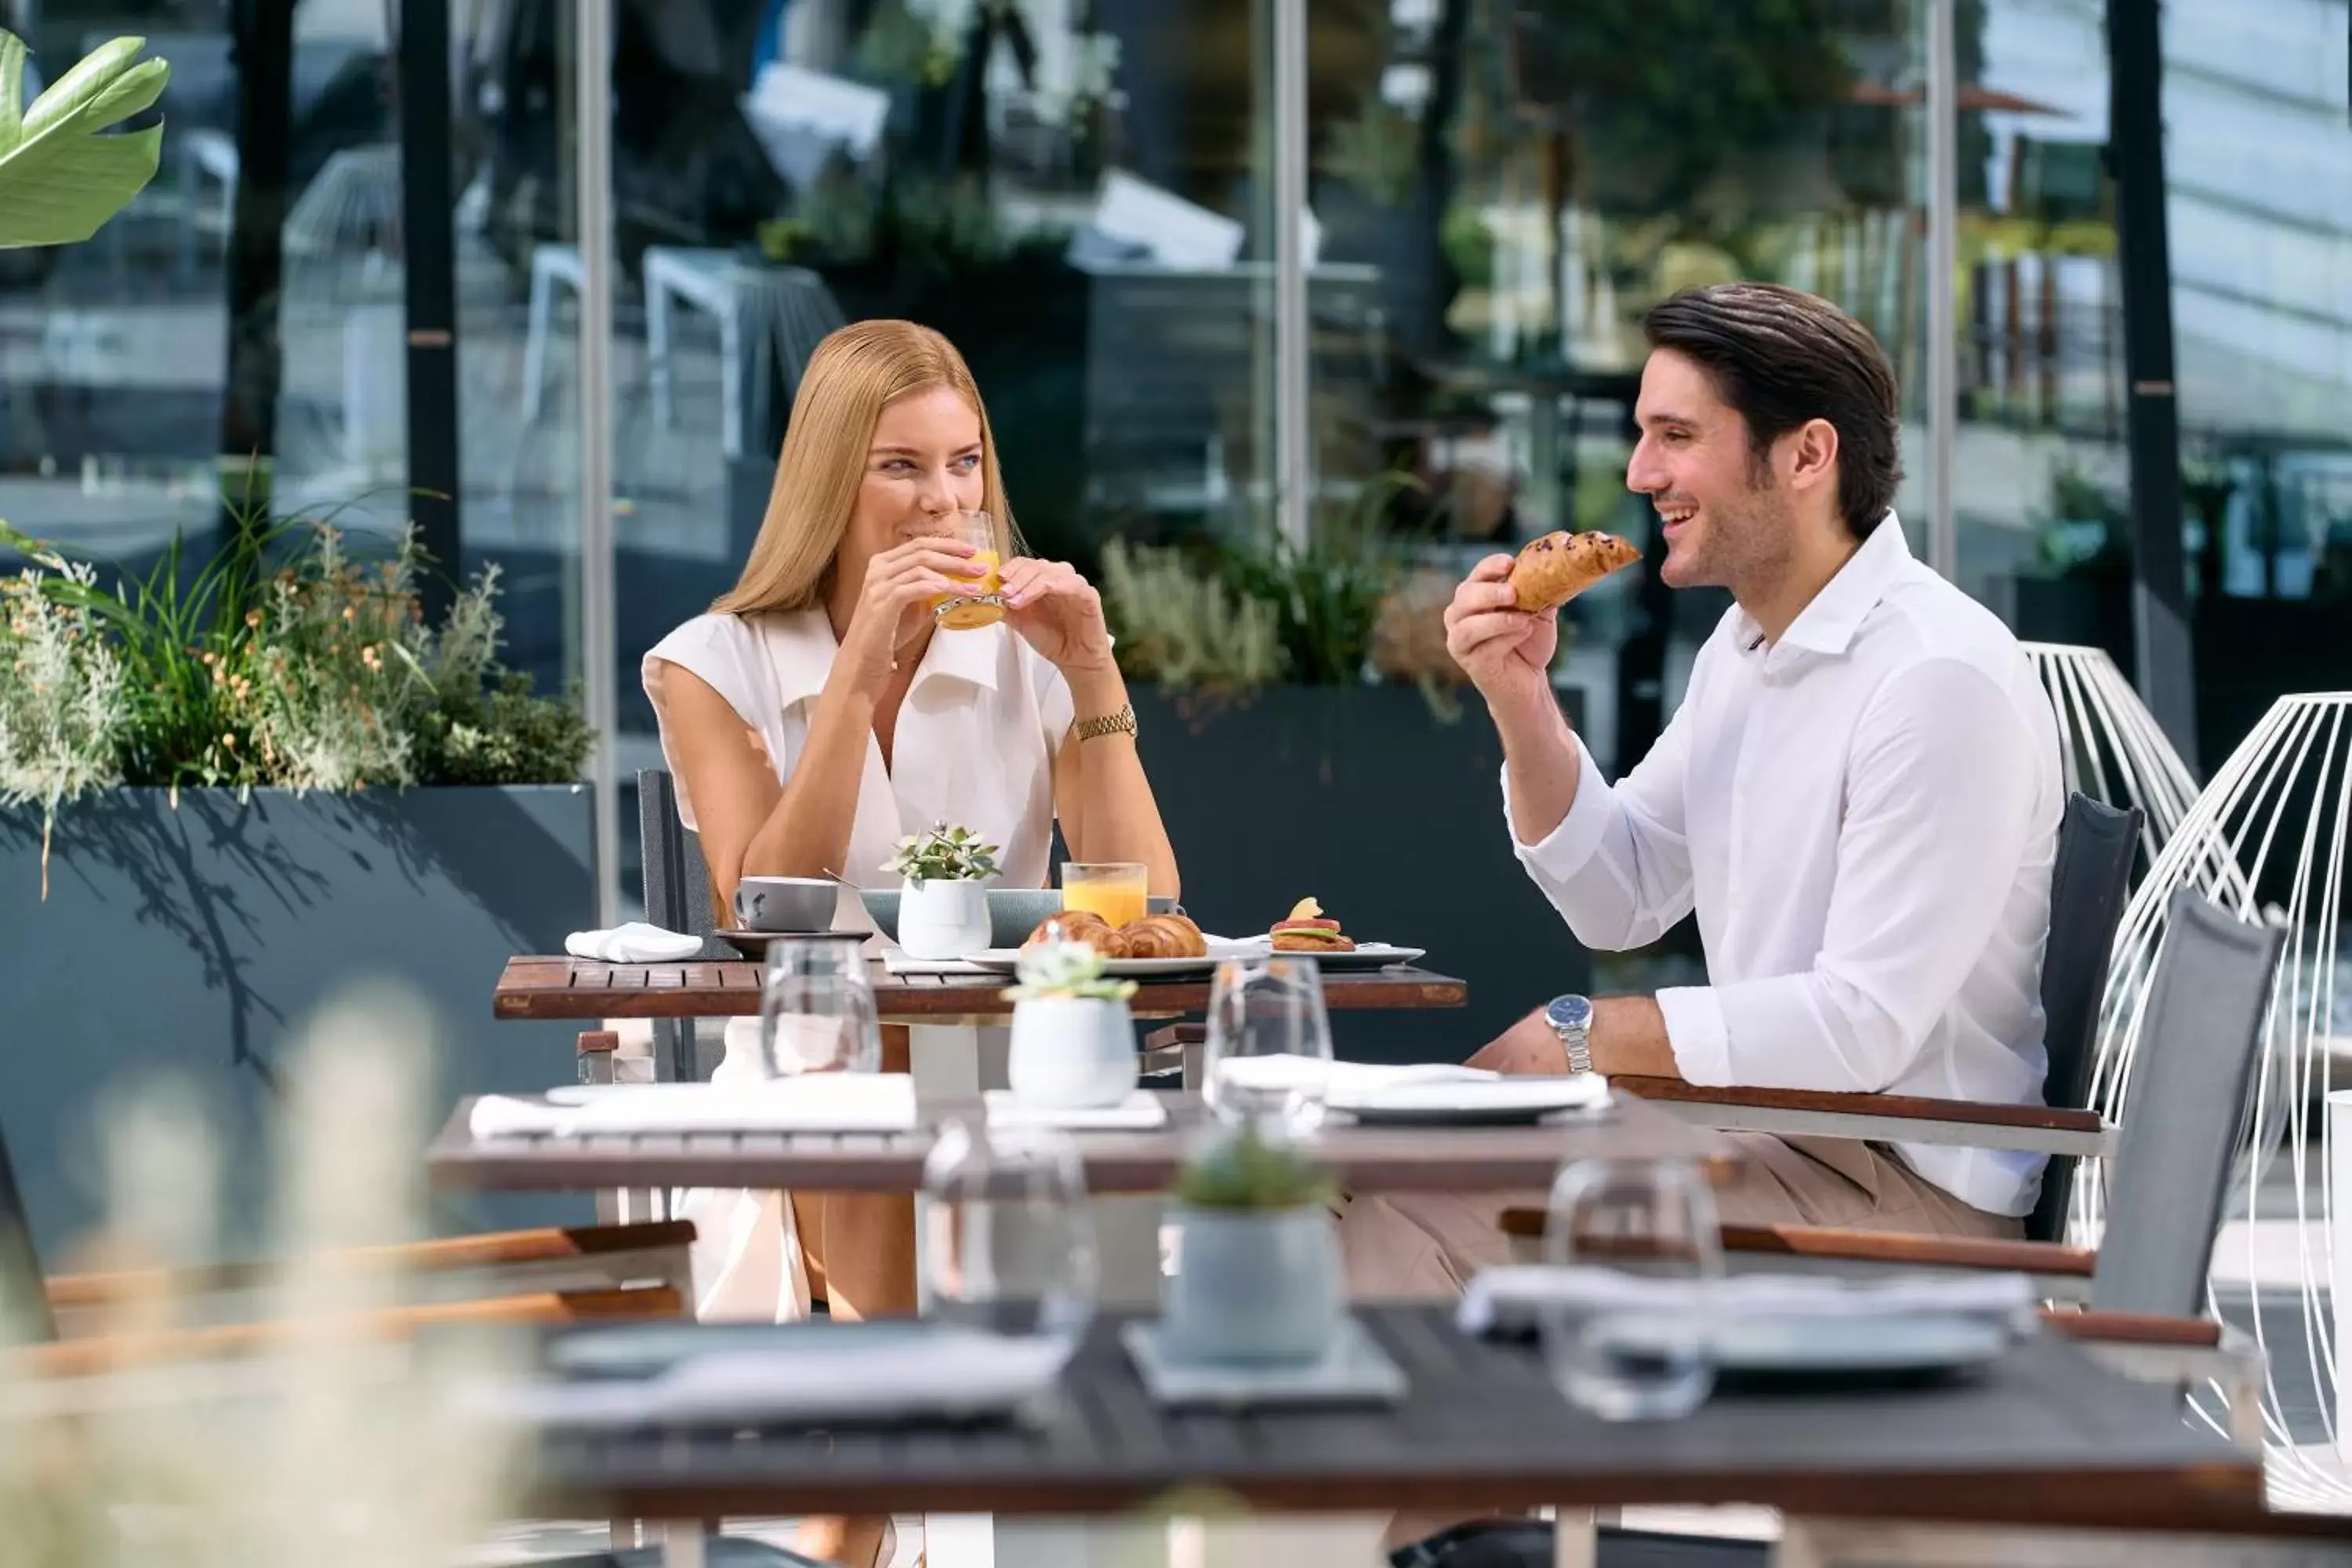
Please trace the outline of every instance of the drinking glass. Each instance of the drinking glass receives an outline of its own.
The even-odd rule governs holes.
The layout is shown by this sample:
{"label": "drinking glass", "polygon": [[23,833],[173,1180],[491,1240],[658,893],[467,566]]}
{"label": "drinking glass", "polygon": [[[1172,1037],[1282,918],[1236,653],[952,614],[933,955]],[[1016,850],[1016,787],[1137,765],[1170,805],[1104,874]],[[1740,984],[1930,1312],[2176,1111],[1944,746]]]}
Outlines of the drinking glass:
{"label": "drinking glass", "polygon": [[[1721,1278],[1723,1266],[1715,1207],[1705,1181],[1691,1164],[1670,1162],[1597,1160],[1571,1163],[1556,1179],[1549,1197],[1544,1254],[1548,1263],[1606,1268],[1646,1279],[1703,1283]],[[1646,1420],[1685,1416],[1705,1400],[1714,1384],[1703,1290],[1695,1289],[1687,1307],[1632,1311],[1550,1306],[1540,1316],[1540,1331],[1549,1373],[1565,1398],[1606,1420]]]}
{"label": "drinking glass", "polygon": [[840,938],[794,937],[775,941],[770,946],[761,994],[761,1063],[769,1077],[779,1078],[815,1072],[877,1072],[881,1063],[878,1016],[862,942]]}
{"label": "drinking glass", "polygon": [[1062,910],[1066,912],[1087,911],[1097,915],[1115,930],[1144,917],[1149,910],[1148,868],[1141,863],[1063,863],[1062,869]]}
{"label": "drinking glass", "polygon": [[927,1317],[1003,1337],[1053,1345],[1065,1360],[1091,1321],[1097,1292],[1098,1260],[1083,1168],[1076,1146],[1067,1134],[1043,1129],[1012,1129],[956,1119],[944,1124],[924,1165],[921,1266]]}
{"label": "drinking glass", "polygon": [[1311,1136],[1323,1123],[1332,1048],[1318,966],[1314,961],[1279,956],[1224,961],[1216,969],[1208,1011],[1203,1061],[1204,1095],[1213,1110],[1226,1122],[1261,1124],[1291,1137]]}
{"label": "drinking glass", "polygon": [[989,514],[981,510],[954,513],[942,531],[975,549],[974,563],[985,567],[985,575],[957,592],[933,599],[930,607],[937,626],[949,630],[973,629],[994,624],[1003,618],[1001,554],[994,522]]}

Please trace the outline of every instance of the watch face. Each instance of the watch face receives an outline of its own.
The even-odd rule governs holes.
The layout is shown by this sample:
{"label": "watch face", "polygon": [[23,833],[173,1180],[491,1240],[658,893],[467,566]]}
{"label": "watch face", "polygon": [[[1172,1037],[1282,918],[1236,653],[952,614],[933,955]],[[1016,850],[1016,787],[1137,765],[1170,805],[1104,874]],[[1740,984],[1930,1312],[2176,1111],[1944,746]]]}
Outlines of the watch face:
{"label": "watch face", "polygon": [[1581,995],[1564,995],[1550,1001],[1546,1009],[1547,1022],[1556,1030],[1589,1029],[1592,1012],[1591,1000]]}

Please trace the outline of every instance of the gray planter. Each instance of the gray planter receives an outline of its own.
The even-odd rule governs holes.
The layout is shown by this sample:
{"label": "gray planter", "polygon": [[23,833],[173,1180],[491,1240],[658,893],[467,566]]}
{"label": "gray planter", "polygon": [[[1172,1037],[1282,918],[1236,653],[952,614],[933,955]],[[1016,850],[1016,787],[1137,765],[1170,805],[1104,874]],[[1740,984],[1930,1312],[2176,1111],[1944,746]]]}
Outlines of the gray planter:
{"label": "gray planter", "polygon": [[[267,1239],[271,1193],[266,1147],[284,1058],[310,1013],[344,985],[387,977],[414,988],[440,1016],[438,1078],[426,1102],[436,1118],[462,1093],[541,1089],[575,1078],[575,1025],[494,1022],[490,994],[506,958],[520,952],[559,952],[565,934],[594,922],[591,797],[583,785],[323,794],[182,790],[175,808],[163,789],[112,790],[65,808],[56,824],[47,901],[41,901],[39,812],[0,809],[0,935],[12,1028],[0,1118],[44,1255],[53,1260],[100,1215],[96,1129],[112,1092],[173,1072],[202,1096],[225,1136],[226,1250],[247,1255]],[[434,1222],[443,1231],[590,1218],[588,1199],[436,1195]]]}
{"label": "gray planter", "polygon": [[1169,1215],[1179,1232],[1176,1272],[1167,1284],[1162,1324],[1171,1357],[1191,1363],[1271,1365],[1318,1361],[1335,1344],[1346,1306],[1342,1258],[1332,1215],[1321,1205],[1278,1210],[1209,1210],[1176,1204]]}
{"label": "gray planter", "polygon": [[1457,1060],[1552,995],[1589,988],[1591,960],[1517,862],[1501,811],[1499,740],[1475,693],[1466,693],[1460,719],[1444,723],[1415,689],[1279,687],[1262,691],[1245,705],[1206,708],[1149,687],[1135,689],[1141,752],[1178,857],[1185,907],[1207,931],[1233,937],[1265,930],[1300,898],[1312,895],[1355,936],[1428,948],[1427,966],[1465,980],[1470,1000],[1464,1010],[1336,1014],[1334,1046],[1344,1058],[1380,1061]]}

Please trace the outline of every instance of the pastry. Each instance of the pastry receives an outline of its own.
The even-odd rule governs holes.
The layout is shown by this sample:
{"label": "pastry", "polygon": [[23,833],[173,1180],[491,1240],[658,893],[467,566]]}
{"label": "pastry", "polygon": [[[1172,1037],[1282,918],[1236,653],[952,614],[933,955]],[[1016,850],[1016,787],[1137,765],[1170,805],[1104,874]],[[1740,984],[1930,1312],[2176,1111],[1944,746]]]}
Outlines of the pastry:
{"label": "pastry", "polygon": [[1106,956],[1111,955],[1114,939],[1112,928],[1098,915],[1090,911],[1058,911],[1044,920],[1023,944],[1024,951],[1036,948],[1055,940],[1087,946]]}
{"label": "pastry", "polygon": [[1532,541],[1519,552],[1509,576],[1517,605],[1523,611],[1534,612],[1555,609],[1603,577],[1640,559],[1640,551],[1626,541],[1604,532],[1590,531],[1575,534],[1557,531]]}
{"label": "pastry", "polygon": [[1198,958],[1207,956],[1206,942],[1198,926],[1184,915],[1171,913],[1148,916],[1121,927],[1111,934],[1111,947],[1107,956],[1133,959]]}
{"label": "pastry", "polygon": [[1299,900],[1287,916],[1275,923],[1270,931],[1272,948],[1278,952],[1354,952],[1356,942],[1343,934],[1339,921],[1325,916],[1318,901],[1311,897]]}

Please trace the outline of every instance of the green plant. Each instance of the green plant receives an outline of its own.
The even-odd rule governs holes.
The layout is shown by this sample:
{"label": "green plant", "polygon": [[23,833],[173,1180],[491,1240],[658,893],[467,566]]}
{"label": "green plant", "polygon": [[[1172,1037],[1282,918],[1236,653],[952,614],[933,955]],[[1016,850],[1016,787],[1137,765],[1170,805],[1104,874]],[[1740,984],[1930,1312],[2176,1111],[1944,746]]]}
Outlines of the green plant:
{"label": "green plant", "polygon": [[162,124],[119,132],[112,128],[155,105],[169,78],[169,65],[161,58],[140,61],[144,37],[120,37],[92,51],[42,93],[27,111],[22,106],[22,82],[26,49],[21,38],[0,29],[0,247],[64,245],[87,239],[132,199],[151,180],[159,163]]}
{"label": "green plant", "polygon": [[349,557],[340,532],[322,521],[299,520],[236,528],[233,543],[190,578],[176,539],[144,578],[102,585],[93,570],[0,523],[0,541],[35,562],[0,590],[0,802],[42,805],[46,834],[57,810],[90,790],[116,784],[345,790],[378,785],[557,783],[576,779],[593,737],[571,703],[532,695],[528,679],[499,663],[498,570],[488,566],[461,591],[439,628],[425,625],[418,580],[427,563],[412,532],[404,532],[388,559],[363,564]]}
{"label": "green plant", "polygon": [[1253,1125],[1246,1124],[1213,1140],[1187,1161],[1177,1184],[1176,1195],[1181,1202],[1194,1208],[1235,1211],[1284,1211],[1327,1204],[1337,1191],[1328,1173],[1292,1144],[1267,1138]]}
{"label": "green plant", "polygon": [[883,869],[917,882],[976,880],[996,874],[998,846],[985,843],[972,830],[941,821],[927,832],[901,838]]}
{"label": "green plant", "polygon": [[1281,678],[1284,667],[1278,607],[1244,593],[1222,575],[1215,559],[1172,548],[1132,545],[1114,537],[1102,549],[1103,595],[1107,616],[1117,637],[1121,670],[1134,679],[1153,680],[1174,690],[1200,690],[1213,696],[1241,695]]}
{"label": "green plant", "polygon": [[1003,992],[1005,1000],[1017,1001],[1053,997],[1123,1001],[1132,996],[1138,988],[1133,981],[1109,979],[1103,974],[1104,957],[1088,944],[1056,941],[1045,943],[1024,953],[1015,969],[1020,984]]}

